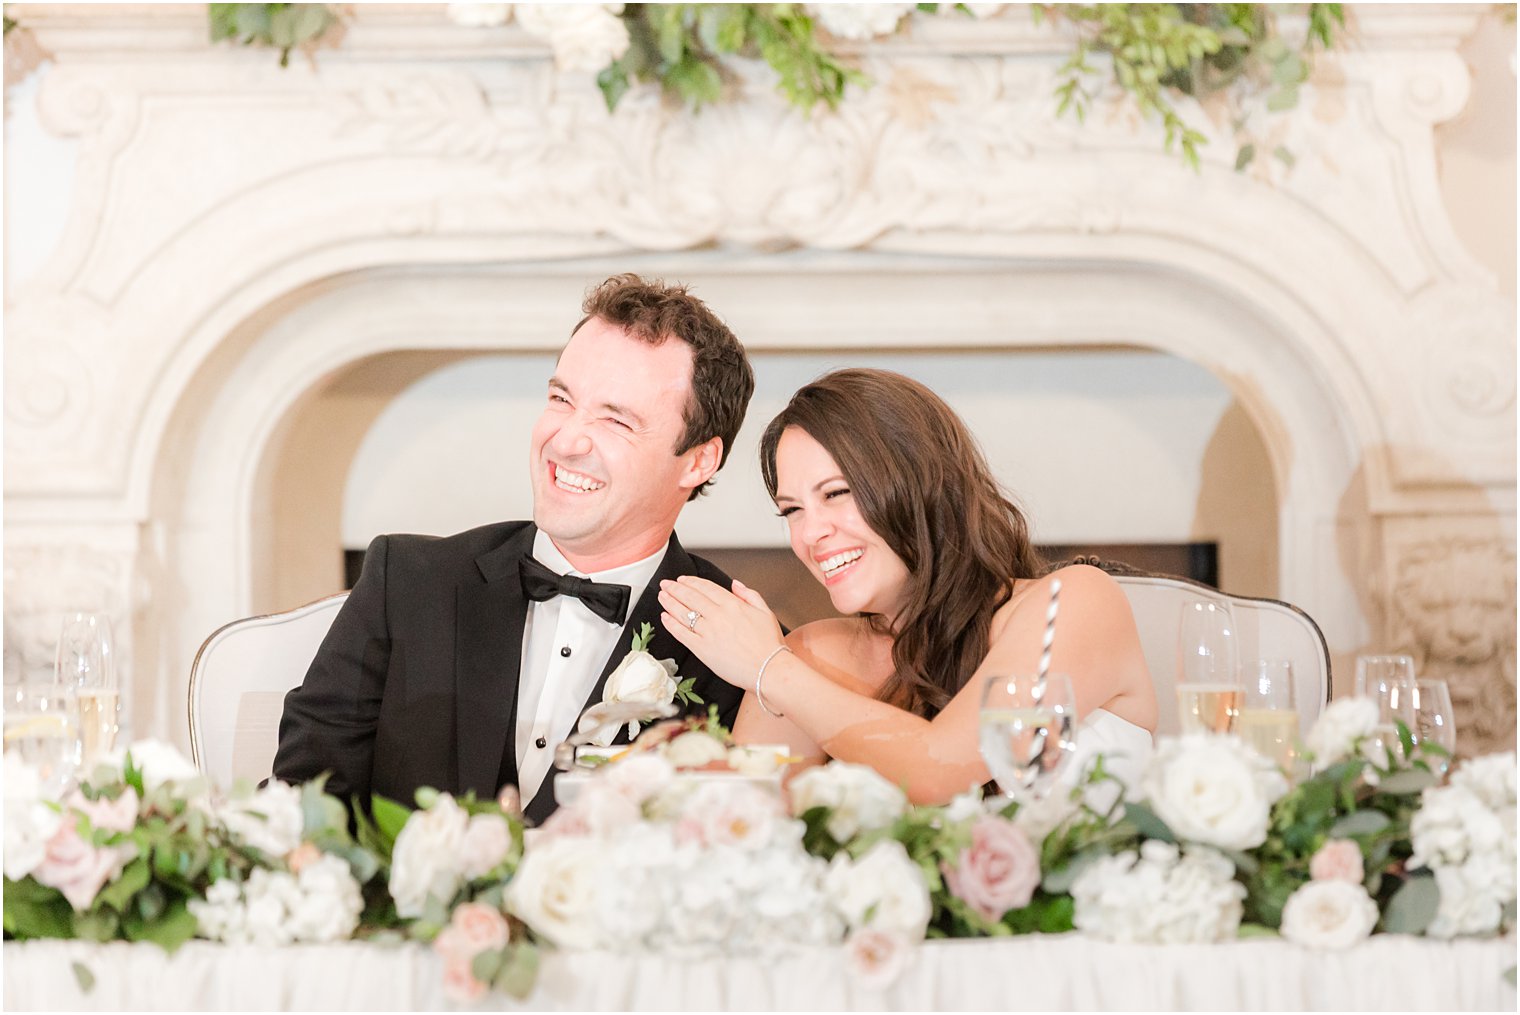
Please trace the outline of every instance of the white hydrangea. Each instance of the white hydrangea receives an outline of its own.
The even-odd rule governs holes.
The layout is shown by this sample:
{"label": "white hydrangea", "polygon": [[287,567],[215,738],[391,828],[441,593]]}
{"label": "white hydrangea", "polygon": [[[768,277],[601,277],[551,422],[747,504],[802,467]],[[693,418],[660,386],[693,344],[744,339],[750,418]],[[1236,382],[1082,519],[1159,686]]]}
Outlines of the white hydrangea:
{"label": "white hydrangea", "polygon": [[859,834],[888,826],[906,811],[908,804],[905,793],[868,766],[834,761],[822,766],[807,770],[792,780],[789,787],[792,813],[798,817],[813,807],[822,806],[832,809],[825,826],[836,841],[843,843]]}
{"label": "white hydrangea", "polygon": [[285,945],[296,943],[325,943],[348,939],[357,927],[363,907],[362,893],[346,861],[328,854],[304,866],[299,875],[256,867],[242,887],[229,878],[212,883],[204,900],[190,900],[187,908],[197,920],[199,936],[232,944]]}
{"label": "white hydrangea", "polygon": [[1368,698],[1350,697],[1332,701],[1321,714],[1309,731],[1305,743],[1314,756],[1315,768],[1322,769],[1351,755],[1357,741],[1372,734],[1378,722],[1378,706]]}
{"label": "white hydrangea", "polygon": [[1289,785],[1276,765],[1233,736],[1202,733],[1161,740],[1141,780],[1141,787],[1155,812],[1181,839],[1226,849],[1245,850],[1260,845],[1266,838],[1272,804],[1286,793]]}
{"label": "white hydrangea", "polygon": [[451,3],[446,5],[445,14],[452,23],[468,27],[496,27],[506,24],[510,19],[512,11],[512,4],[487,3]]}
{"label": "white hydrangea", "polygon": [[916,5],[911,3],[830,3],[807,5],[807,11],[828,33],[840,39],[862,41],[894,32],[902,19],[915,9]]}
{"label": "white hydrangea", "polygon": [[1516,833],[1515,756],[1512,752],[1468,761],[1452,776],[1449,786],[1430,787],[1422,792],[1421,806],[1410,820],[1412,851],[1408,865],[1411,869],[1428,868],[1433,871],[1439,893],[1438,911],[1426,933],[1441,938],[1493,932],[1501,927],[1504,907],[1516,898]]}
{"label": "white hydrangea", "polygon": [[1131,943],[1205,943],[1234,938],[1243,914],[1244,886],[1233,879],[1234,867],[1227,858],[1207,847],[1190,847],[1183,853],[1174,845],[1152,840],[1143,843],[1138,854],[1134,850],[1101,858],[1082,871],[1071,888],[1075,904],[1074,923],[1077,929],[1111,941]]}
{"label": "white hydrangea", "polygon": [[236,839],[274,859],[279,859],[300,845],[304,826],[300,791],[297,787],[272,779],[265,787],[248,796],[228,801],[212,809],[215,815]]}

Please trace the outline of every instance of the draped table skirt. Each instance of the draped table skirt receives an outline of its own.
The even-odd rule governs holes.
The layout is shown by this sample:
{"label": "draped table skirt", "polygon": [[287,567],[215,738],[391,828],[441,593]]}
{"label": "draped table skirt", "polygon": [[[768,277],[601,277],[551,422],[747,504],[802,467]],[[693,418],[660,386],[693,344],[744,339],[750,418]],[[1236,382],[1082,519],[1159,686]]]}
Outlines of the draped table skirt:
{"label": "draped table skirt", "polygon": [[[1343,952],[1316,952],[1269,937],[1215,945],[1120,945],[1067,934],[991,940],[933,941],[920,945],[902,975],[890,986],[875,989],[851,977],[842,948],[800,949],[768,957],[628,955],[608,952],[544,952],[535,992],[522,1002],[492,994],[475,1007],[508,1010],[1342,1010],[1516,1010],[1515,939],[1441,942],[1400,935],[1381,935]],[[442,992],[442,961],[423,945],[351,942],[320,946],[260,947],[191,942],[171,956],[144,944],[41,941],[4,944],[4,1002],[6,1010],[455,1010]]]}

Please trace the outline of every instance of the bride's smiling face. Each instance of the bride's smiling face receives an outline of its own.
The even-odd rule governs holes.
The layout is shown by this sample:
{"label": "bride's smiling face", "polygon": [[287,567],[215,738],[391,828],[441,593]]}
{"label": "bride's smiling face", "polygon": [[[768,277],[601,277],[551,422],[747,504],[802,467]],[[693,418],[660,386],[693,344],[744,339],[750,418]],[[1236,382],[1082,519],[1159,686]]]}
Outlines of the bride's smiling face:
{"label": "bride's smiling face", "polygon": [[834,608],[844,614],[875,613],[893,617],[902,607],[909,576],[906,565],[865,521],[852,492],[835,459],[816,439],[795,425],[783,431],[776,448],[776,506],[788,525],[792,551],[827,588]]}

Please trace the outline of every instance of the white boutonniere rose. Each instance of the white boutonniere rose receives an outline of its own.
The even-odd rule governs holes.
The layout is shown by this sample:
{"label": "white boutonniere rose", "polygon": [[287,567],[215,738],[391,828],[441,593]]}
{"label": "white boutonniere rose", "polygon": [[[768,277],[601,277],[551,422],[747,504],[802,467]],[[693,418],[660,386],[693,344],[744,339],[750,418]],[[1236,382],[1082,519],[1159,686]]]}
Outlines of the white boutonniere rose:
{"label": "white boutonniere rose", "polygon": [[[631,649],[609,676],[604,687],[603,700],[604,704],[633,703],[664,705],[678,699],[684,703],[704,703],[692,690],[693,678],[680,680],[674,659],[657,660],[646,650],[654,632],[652,626],[645,622],[632,640]],[[603,747],[610,745],[616,734],[616,726],[603,729],[592,742]],[[581,720],[581,730],[593,727],[597,720],[589,711]],[[630,738],[636,735],[639,723],[631,722],[627,726]]]}

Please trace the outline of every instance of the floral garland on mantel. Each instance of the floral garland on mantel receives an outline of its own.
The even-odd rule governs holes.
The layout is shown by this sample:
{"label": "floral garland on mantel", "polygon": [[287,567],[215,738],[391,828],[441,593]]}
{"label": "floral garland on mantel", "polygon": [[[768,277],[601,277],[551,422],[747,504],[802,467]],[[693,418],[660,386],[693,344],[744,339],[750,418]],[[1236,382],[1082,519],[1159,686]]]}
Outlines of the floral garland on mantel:
{"label": "floral garland on mantel", "polygon": [[[884,987],[904,969],[918,940],[1077,930],[1111,942],[1196,943],[1275,935],[1311,949],[1346,948],[1379,931],[1449,937],[1498,934],[1515,925],[1516,763],[1514,752],[1469,760],[1446,779],[1444,751],[1418,744],[1401,728],[1402,750],[1390,752],[1374,735],[1377,708],[1367,700],[1333,702],[1310,732],[1305,753],[1314,773],[1296,784],[1234,736],[1199,734],[1161,741],[1136,787],[1126,787],[1096,763],[1075,789],[1026,807],[971,792],[942,807],[915,807],[870,768],[836,762],[800,773],[781,794],[774,779],[684,775],[683,770],[728,766],[755,776],[753,755],[728,746],[721,726],[692,720],[654,749],[637,751],[588,776],[576,797],[526,838],[515,789],[490,802],[419,790],[415,811],[378,797],[351,837],[343,806],[316,783],[219,793],[172,747],[146,740],[104,764],[61,802],[40,795],[35,772],[12,754],[5,758],[4,925],[6,939],[74,938],[155,942],[171,951],[192,937],[264,945],[360,939],[427,942],[441,957],[446,996],[467,1003],[494,989],[524,998],[535,983],[540,948],[769,954],[800,945],[842,945],[850,976]],[[94,977],[75,964],[84,990]]]}
{"label": "floral garland on mantel", "polygon": [[[835,109],[849,86],[868,87],[869,78],[836,51],[839,42],[859,42],[904,32],[917,18],[950,16],[983,19],[999,14],[1006,4],[866,3],[858,4],[450,4],[449,17],[461,24],[496,28],[514,18],[524,31],[549,43],[560,70],[593,73],[611,111],[636,82],[659,83],[667,96],[695,108],[722,100],[731,74],[724,61],[736,57],[764,60],[777,74],[780,93],[806,113],[821,103]],[[1315,47],[1329,48],[1345,22],[1341,4],[1116,4],[1032,4],[1036,18],[1069,26],[1076,47],[1058,73],[1057,111],[1081,119],[1107,87],[1117,87],[1145,116],[1160,120],[1166,144],[1196,170],[1205,135],[1185,121],[1176,104],[1183,96],[1198,100],[1209,117],[1232,126],[1238,143],[1236,169],[1244,169],[1255,157],[1258,144],[1251,121],[1260,106],[1270,113],[1293,109],[1309,75]],[[210,4],[211,38],[277,47],[284,66],[293,48],[311,49],[341,23],[331,4]],[[1278,144],[1272,154],[1291,167],[1292,153]]]}

